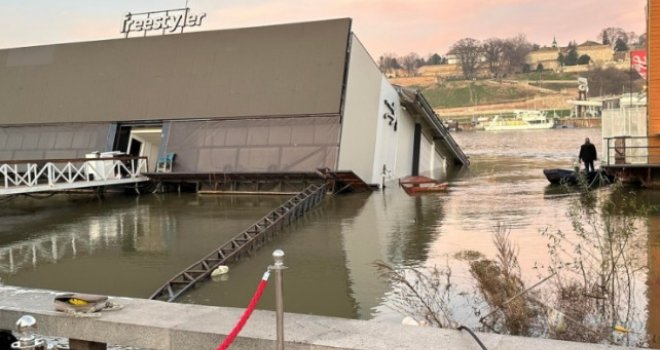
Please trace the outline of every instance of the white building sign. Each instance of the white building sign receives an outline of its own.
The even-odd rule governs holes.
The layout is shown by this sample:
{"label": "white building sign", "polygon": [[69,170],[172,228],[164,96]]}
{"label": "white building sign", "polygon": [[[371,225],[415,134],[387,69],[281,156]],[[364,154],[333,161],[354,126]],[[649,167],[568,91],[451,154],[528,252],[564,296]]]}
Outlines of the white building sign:
{"label": "white building sign", "polygon": [[121,33],[128,37],[131,32],[143,32],[145,37],[149,31],[162,31],[162,34],[173,33],[180,29],[182,33],[185,27],[190,27],[201,26],[203,20],[206,16],[206,13],[195,14],[191,13],[189,8],[183,8],[179,9],[174,9],[140,13],[127,13],[124,17],[121,29]]}

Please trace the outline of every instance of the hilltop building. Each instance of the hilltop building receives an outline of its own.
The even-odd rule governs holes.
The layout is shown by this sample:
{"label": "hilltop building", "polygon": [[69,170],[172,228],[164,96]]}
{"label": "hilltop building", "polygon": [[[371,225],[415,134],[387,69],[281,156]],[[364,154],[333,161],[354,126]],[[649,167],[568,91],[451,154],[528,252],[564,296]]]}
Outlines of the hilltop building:
{"label": "hilltop building", "polygon": [[[579,56],[587,55],[591,58],[591,62],[595,64],[602,64],[607,63],[613,61],[614,53],[613,49],[609,45],[605,45],[594,41],[585,41],[585,42],[577,46],[577,51]],[[565,47],[564,50],[568,50]]]}
{"label": "hilltop building", "polygon": [[93,151],[114,151],[149,157],[152,170],[156,160],[168,154],[177,154],[171,172],[193,174],[313,172],[319,169],[350,170],[370,185],[416,173],[438,178],[453,164],[467,164],[467,159],[441,124],[420,93],[390,85],[351,28],[351,19],[331,20],[250,28],[51,45],[0,50],[0,160],[81,158]]}
{"label": "hilltop building", "polygon": [[[566,55],[569,49],[568,47],[558,47],[554,39],[551,47],[542,47],[529,53],[526,58],[526,62],[533,71],[540,64],[547,70],[553,70],[557,71],[561,69],[558,59],[559,53]],[[614,62],[614,52],[609,45],[604,45],[600,43],[592,41],[585,41],[584,43],[577,45],[577,50],[578,56],[587,55],[591,58],[591,63],[599,65],[609,64]]]}

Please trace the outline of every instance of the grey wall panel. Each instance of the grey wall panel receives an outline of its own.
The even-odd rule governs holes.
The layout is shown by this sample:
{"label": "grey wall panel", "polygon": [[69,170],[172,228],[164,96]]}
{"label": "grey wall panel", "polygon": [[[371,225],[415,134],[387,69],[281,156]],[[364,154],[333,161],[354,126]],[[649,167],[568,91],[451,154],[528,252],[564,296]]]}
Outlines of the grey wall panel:
{"label": "grey wall panel", "polygon": [[138,120],[165,120],[199,118],[228,118],[339,114],[347,48],[351,22],[349,18],[324,21],[242,29],[64,44],[38,47],[0,50],[0,125],[36,123],[83,122],[122,122]]}
{"label": "grey wall panel", "polygon": [[0,160],[23,160],[46,159],[79,158],[84,158],[85,154],[95,151],[104,151],[107,135],[109,129],[108,124],[61,124],[56,125],[22,126],[0,127]]}
{"label": "grey wall panel", "polygon": [[174,166],[175,172],[307,172],[326,167],[334,169],[337,159],[339,144],[339,115],[331,117],[276,118],[205,121],[180,121],[171,123],[167,152],[173,152],[177,154]]}

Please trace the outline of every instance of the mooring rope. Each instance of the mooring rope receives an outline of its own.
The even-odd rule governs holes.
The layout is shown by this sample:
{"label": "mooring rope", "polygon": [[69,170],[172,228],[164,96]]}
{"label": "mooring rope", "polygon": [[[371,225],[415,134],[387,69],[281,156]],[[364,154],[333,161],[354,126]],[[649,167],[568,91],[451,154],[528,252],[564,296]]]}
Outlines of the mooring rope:
{"label": "mooring rope", "polygon": [[270,272],[266,271],[263,276],[257,287],[256,291],[246,309],[238,322],[230,333],[218,347],[217,350],[224,350],[228,348],[242,329],[247,322],[252,313],[256,307],[267,285],[270,274]]}

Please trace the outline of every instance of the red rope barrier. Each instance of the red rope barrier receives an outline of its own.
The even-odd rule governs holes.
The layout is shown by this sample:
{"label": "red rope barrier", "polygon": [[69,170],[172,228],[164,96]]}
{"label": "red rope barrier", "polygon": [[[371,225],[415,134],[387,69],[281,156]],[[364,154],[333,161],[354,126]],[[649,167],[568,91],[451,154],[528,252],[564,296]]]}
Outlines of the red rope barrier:
{"label": "red rope barrier", "polygon": [[242,329],[251,315],[260,299],[264,291],[270,274],[268,270],[263,276],[261,280],[258,285],[257,289],[246,309],[241,317],[239,321],[231,332],[218,347],[217,350],[226,350],[231,344]]}

